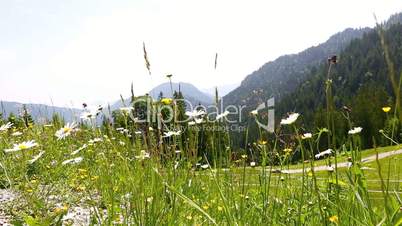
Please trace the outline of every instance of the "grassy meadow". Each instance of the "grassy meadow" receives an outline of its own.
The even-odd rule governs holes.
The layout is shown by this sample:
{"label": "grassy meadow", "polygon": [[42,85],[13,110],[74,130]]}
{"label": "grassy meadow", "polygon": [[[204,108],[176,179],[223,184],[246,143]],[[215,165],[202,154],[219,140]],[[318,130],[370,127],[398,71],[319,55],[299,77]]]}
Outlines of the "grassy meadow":
{"label": "grassy meadow", "polygon": [[[376,225],[381,222],[385,225],[398,225],[401,221],[401,153],[362,164],[361,158],[400,149],[400,145],[361,151],[352,141],[349,149],[331,152],[317,160],[312,153],[316,134],[297,135],[298,147],[307,161],[292,165],[286,160],[294,151],[269,146],[266,142],[256,143],[255,150],[261,157],[258,162],[251,161],[252,156],[242,155],[235,158],[217,152],[231,151],[219,149],[220,145],[227,140],[223,132],[209,141],[218,161],[209,162],[207,156],[199,157],[194,143],[198,142],[199,124],[188,126],[186,133],[177,131],[170,134],[158,135],[158,128],[148,128],[145,132],[133,128],[129,130],[109,128],[103,129],[86,125],[57,125],[30,125],[24,129],[4,128],[0,135],[0,153],[1,175],[0,186],[15,193],[15,201],[0,206],[7,215],[12,216],[12,223],[16,225],[67,225],[71,224],[134,225],[343,225]],[[274,164],[269,157],[272,153],[284,156],[280,162]],[[286,173],[275,169],[304,169],[302,173]],[[339,162],[350,162],[350,166],[336,169],[335,158]],[[83,211],[86,215],[81,221],[77,221],[75,211]],[[295,121],[281,126],[293,127],[296,134],[298,130]],[[188,137],[187,147],[181,145],[180,138]],[[349,136],[356,141],[360,135],[356,133]],[[326,170],[313,170],[320,166],[327,166]],[[162,142],[154,143],[159,135]]]}

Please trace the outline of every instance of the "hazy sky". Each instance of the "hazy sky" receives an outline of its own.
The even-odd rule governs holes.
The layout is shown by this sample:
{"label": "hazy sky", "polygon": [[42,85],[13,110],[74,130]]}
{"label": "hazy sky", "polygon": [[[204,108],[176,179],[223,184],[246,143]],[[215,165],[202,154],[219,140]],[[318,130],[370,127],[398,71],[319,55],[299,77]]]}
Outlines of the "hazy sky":
{"label": "hazy sky", "polygon": [[[283,54],[296,53],[308,47],[324,42],[331,35],[348,27],[374,26],[373,12],[382,22],[392,14],[402,10],[402,0],[339,0],[335,1],[309,0],[304,1],[296,0],[265,1],[249,0],[240,1],[232,0],[202,0],[198,1],[186,0],[112,0],[0,0],[0,96],[2,100],[49,104],[51,99],[55,105],[64,106],[79,105],[83,102],[94,103],[99,101],[108,102],[119,99],[119,94],[126,96],[130,93],[130,83],[134,82],[135,94],[142,94],[162,82],[166,81],[165,74],[173,74],[173,81],[189,82],[201,88],[237,83],[259,67]],[[142,46],[143,40],[146,44],[153,75],[149,76],[144,65]],[[215,52],[219,53],[218,70],[213,69]]]}

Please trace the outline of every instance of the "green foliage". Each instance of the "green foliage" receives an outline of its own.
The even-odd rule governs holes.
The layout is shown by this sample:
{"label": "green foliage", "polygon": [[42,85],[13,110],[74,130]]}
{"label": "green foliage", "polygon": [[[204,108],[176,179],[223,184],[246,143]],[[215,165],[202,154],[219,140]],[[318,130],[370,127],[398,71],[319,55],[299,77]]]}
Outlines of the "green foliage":
{"label": "green foliage", "polygon": [[[21,197],[8,208],[15,225],[58,225],[71,223],[61,217],[68,215],[78,207],[87,210],[91,217],[88,221],[94,224],[176,225],[201,224],[235,225],[296,224],[321,225],[330,224],[330,219],[337,219],[338,225],[351,225],[356,224],[375,225],[384,219],[390,224],[396,223],[400,219],[398,200],[391,192],[386,193],[386,188],[379,190],[378,176],[374,171],[362,169],[364,165],[358,159],[352,168],[340,168],[338,172],[328,172],[317,169],[316,176],[306,169],[304,174],[276,174],[271,168],[287,169],[292,168],[285,154],[261,142],[252,147],[267,162],[257,161],[257,167],[253,168],[249,167],[249,159],[253,158],[249,152],[244,152],[236,159],[230,159],[223,148],[230,146],[226,132],[203,130],[207,149],[203,150],[208,159],[192,156],[192,152],[197,146],[198,136],[206,126],[219,126],[222,122],[212,122],[190,127],[188,133],[177,135],[175,139],[180,140],[184,136],[188,144],[183,147],[176,147],[179,153],[172,152],[174,136],[160,144],[166,152],[159,152],[154,138],[158,130],[148,131],[149,138],[146,144],[143,136],[136,136],[133,140],[113,128],[105,129],[82,127],[63,140],[57,140],[53,133],[60,128],[44,127],[37,125],[24,131],[22,137],[16,138],[6,133],[1,133],[0,150],[5,149],[22,140],[35,139],[40,146],[13,153],[0,152],[1,160],[0,178],[9,178],[11,182],[10,190],[17,191]],[[381,160],[381,172],[386,186],[386,178],[394,180],[400,177],[400,169],[397,158],[392,164]],[[301,141],[294,150],[295,153],[303,150],[309,152],[315,149],[316,135],[314,139]],[[388,199],[386,209],[382,202],[375,201],[378,193],[370,193],[371,188],[385,193],[379,197]],[[28,163],[42,148],[46,153],[33,163]],[[61,162],[76,157],[83,157],[81,162],[65,164]],[[317,161],[316,167],[328,165],[332,158]],[[272,154],[280,156],[282,161],[275,163],[271,161]],[[362,156],[370,156],[376,153],[371,150],[362,152]],[[203,170],[196,164],[207,164],[211,165]],[[289,125],[285,133],[296,133]],[[338,159],[345,159],[352,154],[348,152]],[[397,148],[395,146],[379,151],[386,152]],[[81,151],[73,155],[73,151],[86,145]],[[390,191],[399,185],[393,184],[387,187]],[[354,146],[351,152],[361,152]],[[300,164],[297,169],[308,167]],[[368,166],[376,168],[372,161]],[[339,181],[334,177],[339,172]],[[95,142],[93,138],[103,138]],[[148,151],[149,156],[141,155]],[[77,215],[85,218],[85,214]],[[309,159],[315,157],[307,155]]]}
{"label": "green foliage", "polygon": [[63,119],[58,113],[54,113],[52,116],[52,121],[51,121],[53,125],[57,128],[58,128],[62,127],[65,123]]}
{"label": "green foliage", "polygon": [[10,113],[7,119],[8,122],[13,123],[13,125],[17,128],[21,128],[25,127],[25,122],[21,118],[16,116],[12,113]]}
{"label": "green foliage", "polygon": [[122,128],[126,127],[126,118],[123,113],[119,110],[114,110],[112,113],[113,123],[116,129],[117,128]]}
{"label": "green foliage", "polygon": [[34,124],[34,121],[32,117],[29,113],[27,108],[26,105],[23,105],[21,117],[24,122],[25,126],[28,127],[29,127],[29,126]]}

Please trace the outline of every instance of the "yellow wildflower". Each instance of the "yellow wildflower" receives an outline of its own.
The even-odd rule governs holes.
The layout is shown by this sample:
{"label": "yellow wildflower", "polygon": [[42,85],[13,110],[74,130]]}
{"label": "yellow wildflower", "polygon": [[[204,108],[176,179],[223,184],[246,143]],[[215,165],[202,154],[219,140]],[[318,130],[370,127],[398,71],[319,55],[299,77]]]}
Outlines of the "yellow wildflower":
{"label": "yellow wildflower", "polygon": [[292,149],[288,148],[287,148],[283,150],[287,156],[288,155],[292,152]]}
{"label": "yellow wildflower", "polygon": [[329,221],[337,224],[338,222],[338,216],[334,215],[335,216],[331,216],[329,219]]}
{"label": "yellow wildflower", "polygon": [[266,145],[267,143],[267,141],[263,140],[258,140],[258,143],[261,145]]}
{"label": "yellow wildflower", "polygon": [[382,110],[386,113],[390,111],[391,109],[391,107],[383,107]]}
{"label": "yellow wildflower", "polygon": [[172,103],[174,101],[170,98],[162,98],[160,102],[166,105],[168,105]]}
{"label": "yellow wildflower", "polygon": [[54,210],[55,214],[56,213],[66,212],[68,209],[68,205],[64,204],[66,205],[64,205],[61,207],[56,207]]}

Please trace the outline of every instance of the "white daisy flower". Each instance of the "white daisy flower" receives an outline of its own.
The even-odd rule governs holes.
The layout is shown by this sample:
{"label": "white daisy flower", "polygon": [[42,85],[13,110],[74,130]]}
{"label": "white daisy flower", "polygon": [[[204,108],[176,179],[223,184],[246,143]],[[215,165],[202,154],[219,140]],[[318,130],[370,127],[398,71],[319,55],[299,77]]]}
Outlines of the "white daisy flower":
{"label": "white daisy flower", "polygon": [[77,158],[66,160],[62,162],[62,165],[71,164],[81,163],[80,162],[84,159],[81,157],[77,157]]}
{"label": "white daisy flower", "polygon": [[11,134],[13,136],[20,136],[24,133],[18,131]]}
{"label": "white daisy flower", "polygon": [[362,127],[355,127],[347,132],[349,133],[347,134],[351,134],[352,135],[360,133],[362,131]]}
{"label": "white daisy flower", "polygon": [[126,145],[125,144],[125,142],[121,141],[119,141],[119,144],[122,146]]}
{"label": "white daisy flower", "polygon": [[85,144],[79,148],[71,153],[71,155],[76,155],[77,154],[84,149],[88,147],[88,146],[89,145]]}
{"label": "white daisy flower", "polygon": [[297,120],[300,115],[299,113],[293,113],[289,115],[288,118],[284,119],[281,120],[280,124],[283,125],[288,125],[292,124]]}
{"label": "white daisy flower", "polygon": [[302,135],[302,139],[308,139],[312,138],[312,134],[310,133],[306,133]]}
{"label": "white daisy flower", "polygon": [[84,120],[86,120],[95,119],[101,112],[103,108],[102,106],[98,106],[98,107],[85,108],[85,109],[81,114],[80,118]]}
{"label": "white daisy flower", "polygon": [[90,140],[87,142],[91,145],[92,145],[99,142],[103,141],[102,138],[95,138]]}
{"label": "white daisy flower", "polygon": [[332,149],[328,149],[315,155],[315,159],[316,157],[317,159],[326,155],[330,155],[333,151]]}
{"label": "white daisy flower", "polygon": [[135,131],[135,134],[140,135],[138,134],[142,134],[142,132],[140,131]]}
{"label": "white daisy flower", "polygon": [[128,135],[129,131],[130,130],[123,128],[119,127],[121,128],[116,128],[116,130],[120,132],[122,134],[127,133]]}
{"label": "white daisy flower", "polygon": [[191,125],[189,126],[194,125],[197,123],[195,121],[191,121],[187,123],[189,124],[187,125]]}
{"label": "white daisy flower", "polygon": [[96,118],[96,114],[93,114],[92,112],[84,111],[86,112],[82,112],[80,116],[81,119],[86,120],[94,119]]}
{"label": "white daisy flower", "polygon": [[0,127],[0,132],[5,131],[9,129],[13,126],[13,123],[9,122],[8,123],[1,126]]}
{"label": "white daisy flower", "polygon": [[254,115],[254,116],[258,114],[258,110],[256,109],[254,110],[253,110],[249,113],[253,115]]}
{"label": "white daisy flower", "polygon": [[38,160],[38,159],[46,152],[42,151],[37,155],[32,158],[34,159],[29,160],[28,163],[31,164],[32,164]]}
{"label": "white daisy flower", "polygon": [[177,136],[181,134],[181,130],[177,130],[179,131],[175,131],[174,130],[173,135]]}
{"label": "white daisy flower", "polygon": [[33,147],[38,146],[38,145],[34,140],[30,140],[32,141],[23,142],[19,144],[14,144],[13,148],[11,149],[6,149],[4,150],[6,153],[19,151],[29,149]]}
{"label": "white daisy flower", "polygon": [[57,140],[64,139],[66,137],[70,136],[72,132],[76,131],[76,127],[77,125],[74,121],[72,124],[68,123],[62,128],[57,131],[56,130],[55,136],[59,139]]}
{"label": "white daisy flower", "polygon": [[190,111],[185,112],[185,115],[189,116],[191,118],[198,117],[206,114],[206,112],[202,110],[199,110],[199,111],[195,109],[194,110],[190,112]]}
{"label": "white daisy flower", "polygon": [[205,164],[201,165],[202,170],[203,169],[205,169],[209,168],[209,164]]}
{"label": "white daisy flower", "polygon": [[172,131],[164,132],[164,136],[162,137],[166,137],[177,136],[181,134],[181,131],[179,130],[177,131]]}
{"label": "white daisy flower", "polygon": [[254,162],[250,162],[250,166],[252,167],[255,167],[256,163],[253,161]]}
{"label": "white daisy flower", "polygon": [[230,114],[230,112],[228,111],[224,111],[223,113],[216,116],[216,120],[218,120],[224,117],[228,117],[226,116]]}
{"label": "white daisy flower", "polygon": [[147,159],[145,158],[150,158],[150,154],[145,151],[146,150],[141,150],[140,153],[140,155],[134,157],[141,160]]}

